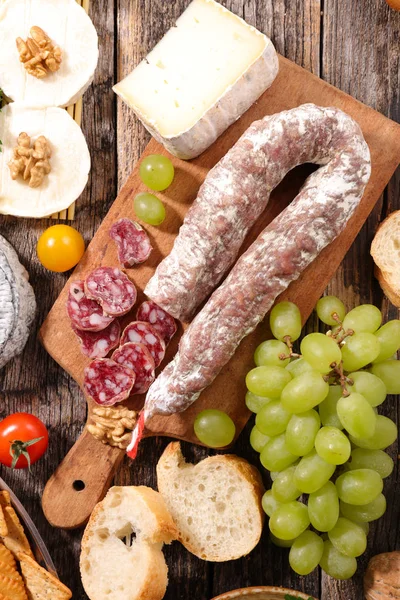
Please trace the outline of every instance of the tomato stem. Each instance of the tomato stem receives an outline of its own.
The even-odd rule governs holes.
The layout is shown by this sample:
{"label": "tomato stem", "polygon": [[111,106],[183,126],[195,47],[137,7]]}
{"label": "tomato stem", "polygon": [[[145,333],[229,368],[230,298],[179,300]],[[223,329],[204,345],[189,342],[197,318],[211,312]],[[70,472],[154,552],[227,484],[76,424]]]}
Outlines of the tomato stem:
{"label": "tomato stem", "polygon": [[12,460],[11,468],[15,470],[17,463],[21,456],[24,456],[27,461],[28,465],[29,472],[31,472],[31,461],[29,453],[27,449],[31,446],[37,443],[43,439],[43,435],[42,437],[32,439],[24,442],[19,440],[10,441],[10,453]]}

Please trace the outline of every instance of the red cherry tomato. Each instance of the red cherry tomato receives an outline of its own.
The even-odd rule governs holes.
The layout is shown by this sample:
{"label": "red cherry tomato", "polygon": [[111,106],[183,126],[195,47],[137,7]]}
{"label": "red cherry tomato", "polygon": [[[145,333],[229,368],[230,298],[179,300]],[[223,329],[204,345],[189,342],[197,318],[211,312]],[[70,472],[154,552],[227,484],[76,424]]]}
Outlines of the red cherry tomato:
{"label": "red cherry tomato", "polygon": [[10,415],[0,422],[0,463],[6,466],[18,469],[28,468],[42,457],[48,446],[48,433],[46,428],[42,421],[35,416],[27,413],[16,413]]}

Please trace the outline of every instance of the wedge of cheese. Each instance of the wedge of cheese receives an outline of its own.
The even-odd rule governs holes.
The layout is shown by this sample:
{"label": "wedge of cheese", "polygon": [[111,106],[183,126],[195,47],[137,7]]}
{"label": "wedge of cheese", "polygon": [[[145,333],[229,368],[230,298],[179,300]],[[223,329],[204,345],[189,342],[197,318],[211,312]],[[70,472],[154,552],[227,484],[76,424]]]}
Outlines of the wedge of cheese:
{"label": "wedge of cheese", "polygon": [[187,159],[196,157],[209,147],[226,128],[243,114],[273,82],[278,72],[278,59],[272,42],[263,34],[213,0],[194,0],[175,24],[142,62],[124,79],[112,89],[132,108],[149,132],[173,154],[180,158]]}

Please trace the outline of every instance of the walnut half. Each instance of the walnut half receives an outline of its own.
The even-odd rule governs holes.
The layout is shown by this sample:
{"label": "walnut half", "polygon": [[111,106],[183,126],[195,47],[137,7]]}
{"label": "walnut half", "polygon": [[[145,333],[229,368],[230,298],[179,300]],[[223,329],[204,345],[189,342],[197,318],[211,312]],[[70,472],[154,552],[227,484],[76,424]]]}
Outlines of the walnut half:
{"label": "walnut half", "polygon": [[27,38],[26,42],[20,37],[16,38],[16,43],[20,58],[27,72],[39,79],[46,77],[49,71],[52,72],[59,70],[62,60],[62,51],[59,46],[54,45],[49,36],[38,26],[33,26],[30,30],[31,37]]}
{"label": "walnut half", "polygon": [[8,164],[12,179],[15,181],[20,174],[25,182],[29,179],[29,186],[33,188],[39,187],[42,184],[44,177],[50,173],[51,169],[49,158],[51,157],[51,151],[49,143],[45,136],[39,136],[31,148],[31,138],[27,133],[23,132],[18,136],[17,143],[17,147],[14,148],[12,160]]}
{"label": "walnut half", "polygon": [[137,418],[137,413],[123,406],[115,407],[110,407],[96,406],[93,410],[91,417],[93,421],[87,426],[90,433],[97,439],[106,444],[117,447],[121,449],[126,449],[129,444],[131,438],[131,434],[136,424]]}

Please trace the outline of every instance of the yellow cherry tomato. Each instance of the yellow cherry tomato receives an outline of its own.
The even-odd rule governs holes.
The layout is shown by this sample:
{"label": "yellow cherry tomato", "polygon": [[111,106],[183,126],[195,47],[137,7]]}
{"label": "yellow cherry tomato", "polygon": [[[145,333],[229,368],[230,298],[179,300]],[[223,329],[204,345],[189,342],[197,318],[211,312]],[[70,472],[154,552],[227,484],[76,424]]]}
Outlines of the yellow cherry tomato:
{"label": "yellow cherry tomato", "polygon": [[70,226],[66,225],[54,225],[45,230],[38,240],[37,249],[37,253],[39,260],[43,266],[49,270],[56,272],[64,272],[69,270],[75,266],[80,260],[84,254],[85,248],[83,237],[77,230]]}

